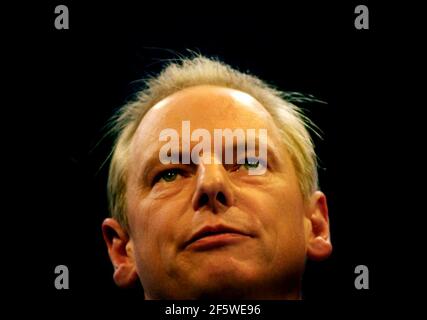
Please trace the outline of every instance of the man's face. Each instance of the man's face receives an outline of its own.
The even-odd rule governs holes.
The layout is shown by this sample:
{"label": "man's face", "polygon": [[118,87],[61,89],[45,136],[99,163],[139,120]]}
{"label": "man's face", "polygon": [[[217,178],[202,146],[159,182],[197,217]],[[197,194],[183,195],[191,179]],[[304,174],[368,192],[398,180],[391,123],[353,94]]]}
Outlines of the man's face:
{"label": "man's face", "polygon": [[[248,95],[235,90],[212,86],[197,86],[180,91],[163,100],[150,110],[142,120],[131,144],[126,198],[129,227],[129,242],[127,247],[148,298],[185,298],[234,297],[238,293],[246,297],[262,296],[272,298],[286,295],[297,299],[299,291],[299,281],[304,268],[308,232],[307,213],[293,164],[271,116],[260,103]],[[219,163],[162,164],[159,160],[159,151],[165,142],[159,141],[159,134],[164,129],[174,129],[181,135],[182,121],[190,121],[192,131],[199,128],[207,129],[214,138],[214,129],[255,129],[256,134],[261,129],[267,129],[268,135],[267,171],[261,175],[248,175],[248,167],[244,165]],[[211,157],[217,156],[213,151]]]}

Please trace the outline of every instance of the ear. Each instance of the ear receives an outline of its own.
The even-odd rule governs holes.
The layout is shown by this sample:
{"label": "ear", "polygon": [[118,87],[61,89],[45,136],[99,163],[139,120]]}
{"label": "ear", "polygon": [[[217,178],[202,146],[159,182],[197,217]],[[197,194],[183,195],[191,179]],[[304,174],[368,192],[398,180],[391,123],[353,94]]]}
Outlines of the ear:
{"label": "ear", "polygon": [[113,279],[118,286],[123,288],[132,287],[138,280],[134,258],[133,244],[127,233],[115,219],[108,218],[103,221],[102,228],[103,237],[106,243],[111,261],[115,269],[114,270]]}
{"label": "ear", "polygon": [[330,256],[332,249],[332,245],[330,239],[329,220],[326,196],[320,191],[315,191],[312,195],[309,201],[308,212],[306,219],[307,253],[307,257],[312,260],[317,260],[317,261],[325,259]]}

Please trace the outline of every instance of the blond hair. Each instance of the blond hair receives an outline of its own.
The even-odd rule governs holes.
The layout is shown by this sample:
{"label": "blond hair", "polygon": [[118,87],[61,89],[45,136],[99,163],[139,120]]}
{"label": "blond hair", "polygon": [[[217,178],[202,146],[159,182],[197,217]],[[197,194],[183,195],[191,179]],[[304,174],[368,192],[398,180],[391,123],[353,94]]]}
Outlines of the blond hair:
{"label": "blond hair", "polygon": [[311,128],[312,122],[302,114],[301,109],[290,102],[310,99],[294,93],[282,92],[254,76],[238,71],[219,61],[200,56],[191,58],[182,59],[178,62],[169,64],[158,76],[145,80],[145,88],[138,92],[135,99],[123,106],[113,118],[113,125],[112,132],[117,135],[115,143],[111,153],[112,155],[109,171],[108,184],[108,194],[109,206],[111,214],[124,228],[128,228],[125,197],[126,191],[127,165],[129,147],[135,132],[145,114],[158,102],[176,92],[189,87],[200,85],[214,85],[238,90],[246,93],[258,100],[272,116],[283,137],[284,142],[291,156],[296,172],[303,197],[306,199],[318,188],[317,161],[312,140],[307,128]]}

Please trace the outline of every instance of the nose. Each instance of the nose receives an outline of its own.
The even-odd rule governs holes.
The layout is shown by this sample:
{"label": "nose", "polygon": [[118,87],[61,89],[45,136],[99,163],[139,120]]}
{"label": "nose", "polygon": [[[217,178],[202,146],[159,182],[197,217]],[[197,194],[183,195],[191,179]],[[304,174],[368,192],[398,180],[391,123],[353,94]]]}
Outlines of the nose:
{"label": "nose", "polygon": [[228,179],[226,169],[220,164],[209,164],[207,165],[203,163],[199,165],[199,176],[198,176],[196,189],[192,199],[193,210],[197,211],[205,207],[209,208],[214,213],[218,213],[222,210],[224,210],[233,205],[233,195],[230,183]]}

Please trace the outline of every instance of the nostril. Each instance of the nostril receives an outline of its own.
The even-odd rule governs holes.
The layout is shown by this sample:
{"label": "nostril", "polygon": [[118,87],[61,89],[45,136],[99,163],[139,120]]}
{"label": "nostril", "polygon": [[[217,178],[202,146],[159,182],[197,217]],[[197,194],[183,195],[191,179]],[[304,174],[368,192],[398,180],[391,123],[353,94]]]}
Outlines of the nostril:
{"label": "nostril", "polygon": [[223,192],[218,192],[217,196],[216,197],[217,201],[225,205],[227,204],[227,201],[225,196]]}
{"label": "nostril", "polygon": [[203,193],[200,198],[198,202],[199,202],[199,207],[203,207],[204,205],[208,204],[209,200],[209,198],[207,194],[205,193]]}
{"label": "nostril", "polygon": [[230,198],[227,198],[226,193],[220,191],[220,192],[213,193],[215,192],[201,192],[197,194],[199,195],[195,195],[193,206],[194,210],[198,210],[205,206],[207,206],[211,208],[214,213],[218,210],[218,206],[222,207],[223,206],[229,206],[230,202]]}

